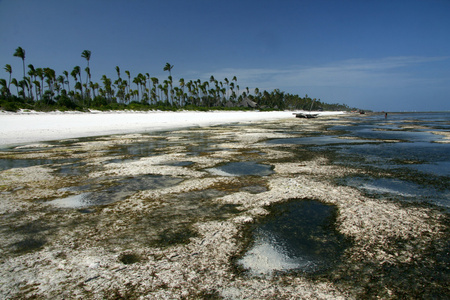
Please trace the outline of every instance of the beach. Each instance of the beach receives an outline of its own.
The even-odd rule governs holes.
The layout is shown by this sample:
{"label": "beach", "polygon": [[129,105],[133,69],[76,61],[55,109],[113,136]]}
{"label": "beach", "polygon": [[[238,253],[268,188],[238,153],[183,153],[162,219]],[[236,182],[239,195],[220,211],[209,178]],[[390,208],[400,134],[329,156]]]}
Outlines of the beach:
{"label": "beach", "polygon": [[[239,122],[249,122],[287,118],[293,118],[292,112],[288,111],[262,112],[192,112],[188,111],[178,112],[163,112],[159,111],[141,112],[106,112],[94,111],[89,113],[69,112],[53,112],[49,113],[29,112],[10,113],[0,112],[0,146],[12,145],[42,141],[115,134],[152,132],[191,127],[207,126]],[[321,112],[322,115],[339,114],[344,112]]]}
{"label": "beach", "polygon": [[[13,128],[6,130],[4,147],[0,151],[0,264],[0,298],[167,299],[254,299],[295,298],[300,299],[431,298],[448,294],[448,263],[449,217],[445,210],[448,206],[448,116],[433,114],[418,121],[416,116],[357,115],[324,113],[316,119],[298,119],[290,112],[132,113],[3,114],[0,119],[11,116],[11,120],[42,120],[19,125],[21,138],[14,141]],[[34,131],[36,138],[23,134],[23,130]]]}

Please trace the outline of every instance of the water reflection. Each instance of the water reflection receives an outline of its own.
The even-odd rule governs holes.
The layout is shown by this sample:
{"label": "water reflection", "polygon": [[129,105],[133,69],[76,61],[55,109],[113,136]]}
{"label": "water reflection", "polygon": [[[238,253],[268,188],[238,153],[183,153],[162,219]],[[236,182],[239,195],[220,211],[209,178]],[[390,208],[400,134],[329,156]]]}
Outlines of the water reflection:
{"label": "water reflection", "polygon": [[49,165],[60,164],[71,163],[75,163],[79,159],[61,158],[56,159],[48,158],[32,158],[22,159],[18,158],[16,159],[4,158],[0,158],[0,171],[2,171],[14,168],[25,168],[34,166]]}
{"label": "water reflection", "polygon": [[450,204],[448,200],[450,197],[450,190],[445,191],[437,189],[432,186],[424,186],[416,183],[395,178],[374,178],[367,176],[353,176],[351,177],[343,178],[341,181],[342,184],[349,185],[364,191],[364,192],[373,197],[381,197],[387,199],[393,199],[401,201],[414,202],[428,202],[443,207],[450,208]]}
{"label": "water reflection", "polygon": [[284,144],[307,145],[319,145],[340,144],[346,144],[369,143],[378,142],[376,141],[365,140],[359,139],[348,139],[336,136],[329,136],[325,136],[303,137],[296,138],[274,139],[267,141],[268,144]]}
{"label": "water reflection", "polygon": [[440,140],[442,139],[442,137],[429,132],[425,132],[420,130],[413,130],[415,131],[401,129],[399,126],[389,125],[387,126],[383,124],[382,125],[378,124],[357,124],[359,125],[347,126],[335,126],[328,129],[331,130],[344,131],[346,132],[345,136],[350,136],[365,139],[392,140],[400,140],[418,142],[430,142]]}
{"label": "water reflection", "polygon": [[334,266],[339,260],[348,243],[344,237],[335,230],[335,219],[336,207],[311,200],[293,200],[288,202],[276,205],[270,208],[271,214],[256,225],[252,232],[254,244],[238,263],[256,275],[260,274],[269,275],[277,271],[288,271],[293,270],[306,273],[314,273],[324,271]]}
{"label": "water reflection", "polygon": [[247,176],[251,175],[258,176],[266,176],[270,175],[274,173],[272,166],[264,164],[260,164],[255,162],[232,162],[234,163],[229,163],[219,167],[207,169],[210,173],[214,175],[225,176]]}

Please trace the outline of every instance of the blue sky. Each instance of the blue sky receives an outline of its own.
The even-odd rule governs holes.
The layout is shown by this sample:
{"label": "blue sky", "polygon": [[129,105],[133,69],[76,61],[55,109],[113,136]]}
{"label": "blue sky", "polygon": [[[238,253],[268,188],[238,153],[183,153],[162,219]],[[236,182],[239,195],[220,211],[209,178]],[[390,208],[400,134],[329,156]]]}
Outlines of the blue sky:
{"label": "blue sky", "polygon": [[142,72],[161,79],[168,77],[163,70],[166,61],[175,66],[172,71],[173,80],[207,79],[212,75],[219,80],[236,76],[241,89],[247,87],[270,91],[276,88],[289,93],[309,96],[330,103],[343,103],[365,109],[392,111],[415,111],[450,110],[450,0],[444,0],[291,0],[268,1],[264,0],[219,1],[213,0],[167,0],[162,1],[140,0],[0,0],[0,78],[9,78],[3,66],[10,64],[13,69],[13,77],[22,77],[22,59],[12,56],[18,45],[26,50],[26,64],[32,64],[36,67],[51,67],[60,75],[64,69],[70,72],[76,64],[84,69],[86,62],[80,55],[85,48],[92,52],[90,64],[93,80],[99,82],[103,73],[116,80],[115,66],[120,66],[122,73],[128,69],[133,77]]}

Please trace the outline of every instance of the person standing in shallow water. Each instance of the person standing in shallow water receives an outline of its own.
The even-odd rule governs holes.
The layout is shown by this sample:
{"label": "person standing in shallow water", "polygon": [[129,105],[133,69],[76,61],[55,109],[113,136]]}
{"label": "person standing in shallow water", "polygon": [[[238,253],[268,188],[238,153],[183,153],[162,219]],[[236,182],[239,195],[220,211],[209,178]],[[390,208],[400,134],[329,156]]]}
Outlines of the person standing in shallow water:
{"label": "person standing in shallow water", "polygon": [[385,113],[385,119],[387,119],[387,113]]}

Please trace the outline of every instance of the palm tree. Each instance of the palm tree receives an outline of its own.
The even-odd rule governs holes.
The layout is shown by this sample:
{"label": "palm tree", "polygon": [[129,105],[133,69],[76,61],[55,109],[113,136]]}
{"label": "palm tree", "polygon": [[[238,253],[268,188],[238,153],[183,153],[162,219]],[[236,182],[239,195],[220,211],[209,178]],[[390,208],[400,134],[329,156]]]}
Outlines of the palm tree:
{"label": "palm tree", "polygon": [[179,80],[179,84],[181,88],[182,94],[181,92],[180,102],[180,106],[183,106],[184,102],[184,95],[185,95],[184,91],[185,83],[184,78],[180,78]]}
{"label": "palm tree", "polygon": [[130,94],[131,82],[131,76],[129,71],[127,69],[125,72],[128,78],[128,92],[126,93]]}
{"label": "palm tree", "polygon": [[143,96],[144,98],[144,95],[146,87],[146,79],[145,75],[144,75],[141,73],[138,74],[138,79],[141,90],[141,101]]}
{"label": "palm tree", "polygon": [[25,78],[26,77],[25,72],[25,50],[23,48],[19,47],[14,51],[16,52],[12,55],[16,57],[20,57],[22,59],[23,63],[23,75],[24,73],[23,78]]}
{"label": "palm tree", "polygon": [[88,68],[89,66],[89,62],[91,55],[91,51],[89,50],[84,50],[83,52],[82,50],[81,57],[82,57],[86,59],[88,64]]}
{"label": "palm tree", "polygon": [[54,92],[53,90],[55,86],[54,85],[56,77],[56,74],[54,70],[50,68],[44,68],[44,74],[47,79],[46,81],[50,90],[50,100],[53,100]]}
{"label": "palm tree", "polygon": [[67,80],[66,83],[67,83],[69,94],[70,92],[70,86],[69,79],[69,75],[68,71],[64,70],[63,73],[65,76]]}
{"label": "palm tree", "polygon": [[28,74],[31,76],[34,76],[36,71],[36,70],[32,64],[29,64],[28,66],[29,70]]}
{"label": "palm tree", "polygon": [[215,90],[216,104],[220,104],[221,102],[221,96],[220,98],[221,89],[217,81],[215,81]]}
{"label": "palm tree", "polygon": [[62,85],[62,86],[64,90],[64,86],[65,82],[64,76],[60,75],[56,78],[56,81]]}
{"label": "palm tree", "polygon": [[95,89],[96,89],[98,85],[97,83],[94,83],[91,81],[90,80],[89,87],[92,91],[94,100],[96,96],[95,95]]}
{"label": "palm tree", "polygon": [[80,94],[81,92],[81,97],[84,98],[83,95],[82,83],[81,72],[81,68],[79,66],[75,66],[77,67],[74,67],[74,71],[75,69],[77,76],[78,74],[80,85],[81,85]]}
{"label": "palm tree", "polygon": [[9,73],[9,79],[7,87],[8,95],[9,97],[10,93],[10,89],[11,79],[12,73],[12,69],[11,65],[7,64],[6,63],[4,70],[5,68],[5,71]]}
{"label": "palm tree", "polygon": [[172,101],[173,103],[173,95],[172,80],[171,71],[174,66],[167,62],[163,69],[163,71],[168,71],[169,73],[169,77],[168,75],[170,87],[170,92]]}
{"label": "palm tree", "polygon": [[60,95],[61,89],[61,85],[56,81],[54,83],[54,87],[58,94],[59,97]]}
{"label": "palm tree", "polygon": [[[87,74],[86,75],[86,86],[88,86],[88,85],[90,81],[90,70],[89,63],[91,56],[91,51],[89,50],[85,50],[81,53],[81,57],[85,58],[87,61],[87,67],[85,70]],[[89,98],[90,96],[89,89],[87,88],[86,89],[86,94]],[[80,83],[81,81],[81,74],[80,76]],[[88,94],[89,92],[89,96]]]}
{"label": "palm tree", "polygon": [[[118,92],[117,90],[116,96],[118,99],[123,100],[124,94],[122,91],[123,85],[123,83],[121,79],[120,78],[116,80],[115,80],[113,84],[118,87]],[[95,99],[95,96],[94,97]]]}
{"label": "palm tree", "polygon": [[164,85],[161,89],[162,89],[162,91],[166,97],[166,103],[170,102],[169,101],[169,94],[167,81],[164,81],[165,84]]}
{"label": "palm tree", "polygon": [[[80,95],[82,99],[83,97],[83,86],[81,82],[81,70],[80,66],[75,66],[71,73],[71,75],[74,79],[75,81],[75,85],[74,90],[75,88],[75,94],[77,93],[76,91],[77,89],[80,90]],[[78,77],[79,75],[79,79],[78,81]]]}
{"label": "palm tree", "polygon": [[24,99],[26,98],[25,89],[28,89],[28,86],[26,81],[25,80],[21,80],[18,82],[19,86],[23,89],[18,93],[22,95]]}
{"label": "palm tree", "polygon": [[181,105],[182,100],[181,100],[183,95],[183,91],[180,88],[176,87],[174,88],[176,99],[178,99],[178,103],[180,107]]}
{"label": "palm tree", "polygon": [[[37,80],[36,79],[33,83],[36,89],[36,98],[38,98],[38,93],[39,95],[42,95],[41,86],[40,82]],[[42,96],[40,98],[41,100]]]}
{"label": "palm tree", "polygon": [[168,81],[167,81],[170,86],[171,103],[172,106],[173,104],[173,96],[174,92],[173,87],[173,82],[172,77],[170,74],[168,77]]}
{"label": "palm tree", "polygon": [[33,84],[34,80],[32,79],[34,74],[31,70],[27,73],[31,76],[24,79],[27,83],[28,93],[30,99],[33,100],[34,100],[33,89]]}
{"label": "palm tree", "polygon": [[70,72],[72,73],[70,73],[73,78],[74,78],[75,82],[75,85],[78,81],[78,78],[77,77],[78,73],[77,68],[79,69],[79,67],[74,67],[74,69]]}
{"label": "palm tree", "polygon": [[156,88],[157,90],[157,84],[158,86],[159,82],[158,78],[154,77],[149,78],[151,79],[153,86],[154,90],[155,90],[153,94],[155,102],[156,103],[158,102]]}
{"label": "palm tree", "polygon": [[106,75],[103,75],[101,79],[105,88],[107,98],[110,103],[112,99],[113,90],[112,89],[112,82],[110,78],[106,77]]}
{"label": "palm tree", "polygon": [[137,76],[133,79],[133,83],[135,83],[137,87],[137,95],[136,93],[137,99],[135,100],[139,101],[139,91],[141,80],[139,75],[141,74],[139,72],[138,76]]}
{"label": "palm tree", "polygon": [[121,75],[120,68],[121,67],[117,66],[115,68],[118,78],[114,83],[118,88],[118,90],[116,94],[116,96],[121,102],[125,103],[126,91],[127,82],[124,80],[122,80]]}
{"label": "palm tree", "polygon": [[119,66],[116,66],[115,69],[117,73],[119,79],[121,79],[120,73],[120,69]]}
{"label": "palm tree", "polygon": [[226,96],[225,96],[227,99],[229,86],[229,81],[226,77],[224,80],[227,86],[226,92]]}
{"label": "palm tree", "polygon": [[169,72],[169,76],[171,76],[171,70],[174,66],[169,64],[168,61],[163,69],[163,71],[167,71]]}
{"label": "palm tree", "polygon": [[5,79],[0,78],[0,87],[1,85],[0,94],[2,96],[6,96],[8,97],[10,93],[8,87],[7,88],[7,83]]}
{"label": "palm tree", "polygon": [[85,58],[87,61],[87,66],[89,69],[89,63],[91,55],[91,51],[87,50],[84,50],[81,55],[81,57]]}
{"label": "palm tree", "polygon": [[19,92],[18,87],[19,89],[19,84],[16,78],[12,78],[11,83],[16,86],[17,94],[17,96],[19,96]]}
{"label": "palm tree", "polygon": [[44,84],[44,70],[41,68],[36,68],[36,76],[38,76],[40,78],[41,82],[39,86],[40,97],[41,101],[42,99]]}
{"label": "palm tree", "polygon": [[[79,82],[77,80],[74,87],[75,91],[78,90],[82,91],[82,84]],[[79,96],[81,93],[81,91],[79,95],[78,92],[76,92],[78,96],[77,98],[79,98]]]}
{"label": "palm tree", "polygon": [[[31,99],[34,99],[33,93],[32,92],[33,84],[36,78],[36,71],[33,65],[31,64],[29,64],[28,67],[29,68],[28,75],[30,75],[30,79],[28,83],[29,83],[29,93],[31,97]],[[37,96],[37,90],[36,92],[36,98]]]}
{"label": "palm tree", "polygon": [[91,68],[87,67],[86,66],[85,71],[87,75],[87,78],[85,86],[86,86],[85,95],[86,93],[87,98],[90,98],[90,92],[89,88],[91,80],[91,76],[90,69]]}
{"label": "palm tree", "polygon": [[122,80],[122,88],[124,92],[124,99],[125,103],[130,100],[130,93],[126,91],[128,90],[126,89],[129,89],[129,85],[127,84],[129,84],[127,80]]}

